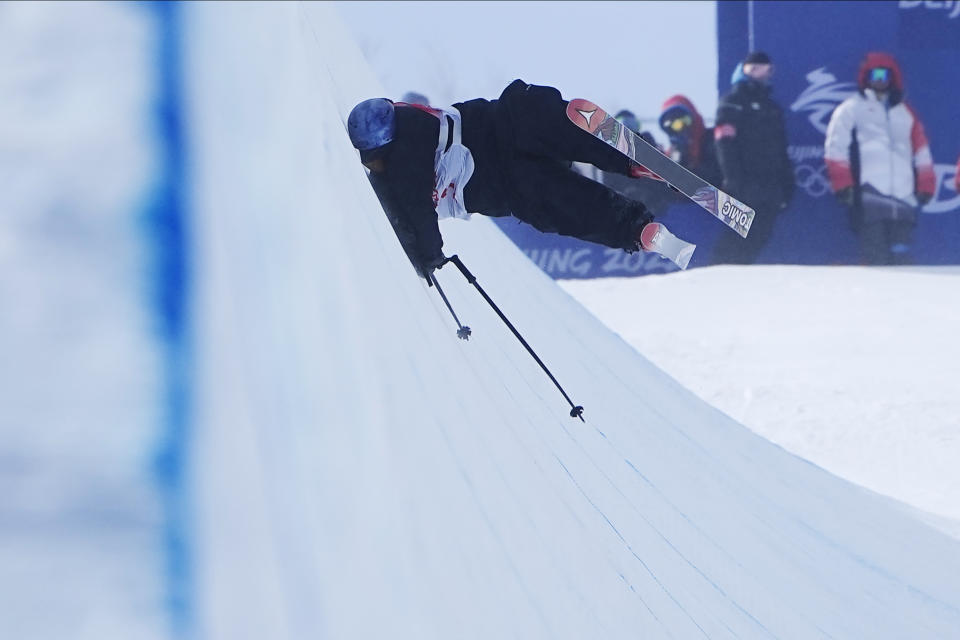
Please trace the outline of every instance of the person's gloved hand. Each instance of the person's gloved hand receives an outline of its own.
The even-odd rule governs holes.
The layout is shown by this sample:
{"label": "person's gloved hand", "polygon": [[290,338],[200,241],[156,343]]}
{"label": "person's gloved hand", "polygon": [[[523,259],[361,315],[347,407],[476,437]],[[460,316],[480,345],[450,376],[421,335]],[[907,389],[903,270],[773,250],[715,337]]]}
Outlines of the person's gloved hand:
{"label": "person's gloved hand", "polygon": [[932,198],[933,194],[922,192],[918,192],[915,196],[918,202],[920,207],[922,207],[929,203]]}
{"label": "person's gloved hand", "polygon": [[853,206],[854,202],[854,193],[852,187],[845,187],[835,192],[835,195],[838,201],[848,207]]}
{"label": "person's gloved hand", "polygon": [[441,268],[446,261],[446,258],[442,253],[424,260],[418,265],[417,270],[418,275],[426,280],[429,286],[432,286],[432,280],[431,276],[436,269]]}

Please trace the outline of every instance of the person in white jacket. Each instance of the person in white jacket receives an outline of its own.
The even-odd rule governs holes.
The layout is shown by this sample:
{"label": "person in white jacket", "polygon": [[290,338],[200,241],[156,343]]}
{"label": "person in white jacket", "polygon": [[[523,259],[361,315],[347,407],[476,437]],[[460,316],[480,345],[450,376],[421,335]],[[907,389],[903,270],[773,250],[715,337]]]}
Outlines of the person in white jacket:
{"label": "person in white jacket", "polygon": [[920,208],[932,198],[936,187],[933,161],[924,128],[917,114],[904,99],[904,85],[900,68],[893,56],[878,51],[866,54],[859,71],[858,92],[839,105],[834,112],[828,126],[825,143],[825,159],[833,190],[838,199],[849,207],[851,224],[859,236],[862,264],[907,264],[911,262],[912,239]]}

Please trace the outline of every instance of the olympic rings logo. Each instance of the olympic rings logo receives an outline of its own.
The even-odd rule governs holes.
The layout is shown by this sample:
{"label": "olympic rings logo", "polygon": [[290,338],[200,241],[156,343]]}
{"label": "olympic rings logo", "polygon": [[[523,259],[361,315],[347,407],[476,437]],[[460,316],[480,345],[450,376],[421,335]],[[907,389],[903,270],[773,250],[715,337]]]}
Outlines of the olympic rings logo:
{"label": "olympic rings logo", "polygon": [[807,193],[811,198],[819,198],[832,192],[830,181],[826,173],[826,165],[822,164],[818,166],[807,164],[801,164],[794,167],[796,185]]}

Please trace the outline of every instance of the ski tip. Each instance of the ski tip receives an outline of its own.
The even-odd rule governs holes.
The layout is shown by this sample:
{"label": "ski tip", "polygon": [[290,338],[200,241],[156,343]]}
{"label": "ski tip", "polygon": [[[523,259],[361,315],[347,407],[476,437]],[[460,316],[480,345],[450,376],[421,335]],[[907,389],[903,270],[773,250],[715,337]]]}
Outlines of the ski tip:
{"label": "ski tip", "polygon": [[749,211],[749,215],[745,223],[739,226],[735,229],[742,238],[746,239],[750,230],[755,216],[755,212],[751,209]]}
{"label": "ski tip", "polygon": [[645,225],[641,231],[640,238],[640,247],[646,251],[656,253],[672,262],[683,271],[687,268],[696,248],[695,244],[689,243],[675,236],[661,223],[652,222]]}
{"label": "ski tip", "polygon": [[692,244],[680,251],[680,252],[673,261],[682,270],[686,270],[697,246]]}
{"label": "ski tip", "polygon": [[575,108],[595,109],[599,109],[600,107],[594,103],[588,100],[579,98],[576,98],[569,101],[570,104],[575,106]]}
{"label": "ski tip", "polygon": [[641,231],[640,240],[641,247],[645,250],[656,252],[660,245],[659,241],[665,227],[661,224],[656,222],[652,222],[645,225]]}
{"label": "ski tip", "polygon": [[567,117],[577,126],[587,131],[592,132],[596,129],[607,115],[605,111],[595,104],[585,99],[573,99],[568,104],[566,110]]}

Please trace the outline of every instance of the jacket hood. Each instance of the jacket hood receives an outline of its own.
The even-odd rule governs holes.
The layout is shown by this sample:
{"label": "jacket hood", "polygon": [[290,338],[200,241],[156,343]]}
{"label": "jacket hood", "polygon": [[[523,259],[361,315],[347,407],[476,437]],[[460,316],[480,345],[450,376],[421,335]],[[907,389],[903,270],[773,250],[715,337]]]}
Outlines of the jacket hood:
{"label": "jacket hood", "polygon": [[758,81],[746,75],[743,70],[743,62],[737,64],[731,76],[731,85],[735,92],[745,91],[749,93],[763,95],[769,94],[772,90],[771,84]]}
{"label": "jacket hood", "polygon": [[895,58],[890,54],[883,52],[868,52],[861,63],[858,73],[858,87],[861,94],[868,88],[868,73],[870,69],[878,67],[885,67],[891,69],[891,101],[895,103],[900,101],[904,91],[903,77],[902,72]]}
{"label": "jacket hood", "polygon": [[663,104],[661,108],[661,116],[672,108],[679,106],[684,108],[691,114],[693,121],[692,127],[694,136],[698,138],[704,129],[704,122],[702,116],[687,97],[681,94],[677,94],[667,99]]}
{"label": "jacket hood", "polygon": [[730,81],[732,86],[747,79],[747,77],[743,71],[743,63],[741,62],[736,65],[733,72],[732,72]]}
{"label": "jacket hood", "polygon": [[669,98],[662,104],[660,118],[669,110],[677,107],[681,107],[690,113],[693,121],[690,130],[690,134],[688,138],[689,150],[691,157],[691,166],[699,166],[701,150],[701,141],[705,127],[703,119],[701,115],[690,100],[685,95],[677,94]]}
{"label": "jacket hood", "polygon": [[878,67],[883,67],[890,68],[892,72],[891,82],[891,86],[899,91],[903,91],[903,83],[902,72],[896,59],[890,54],[883,52],[868,52],[861,63],[858,74],[858,86],[862,90],[868,87],[867,74],[870,69]]}

